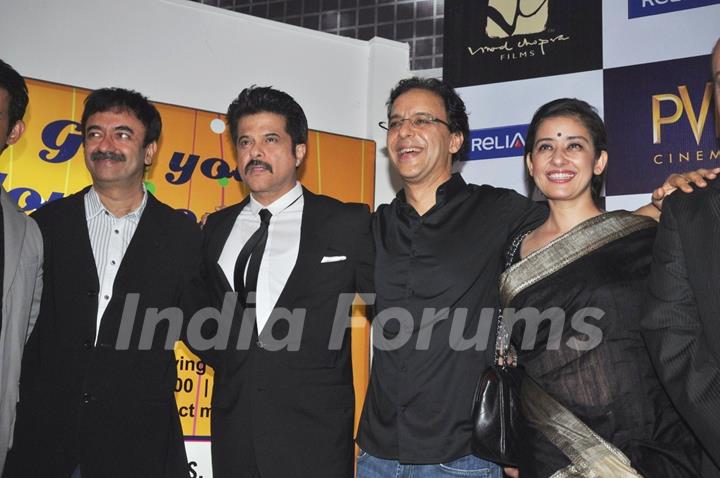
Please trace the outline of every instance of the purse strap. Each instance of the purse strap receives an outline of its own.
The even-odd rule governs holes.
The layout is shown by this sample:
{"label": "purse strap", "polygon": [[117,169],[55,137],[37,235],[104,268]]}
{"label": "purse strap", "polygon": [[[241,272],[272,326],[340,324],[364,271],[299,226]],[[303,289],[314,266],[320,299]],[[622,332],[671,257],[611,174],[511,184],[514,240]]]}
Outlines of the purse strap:
{"label": "purse strap", "polygon": [[[498,309],[498,315],[496,331],[496,342],[494,364],[504,366],[510,361],[514,366],[517,366],[517,354],[514,348],[511,344],[510,338],[511,332],[506,327],[503,318],[503,307],[501,304]],[[514,238],[505,255],[505,269],[508,269],[513,263],[515,257],[525,237],[533,231],[528,230]]]}
{"label": "purse strap", "polygon": [[503,366],[507,364],[509,359],[513,364],[517,364],[516,354],[510,343],[510,334],[505,325],[503,318],[503,310],[501,306],[498,310],[497,326],[496,331],[496,340],[494,364]]}

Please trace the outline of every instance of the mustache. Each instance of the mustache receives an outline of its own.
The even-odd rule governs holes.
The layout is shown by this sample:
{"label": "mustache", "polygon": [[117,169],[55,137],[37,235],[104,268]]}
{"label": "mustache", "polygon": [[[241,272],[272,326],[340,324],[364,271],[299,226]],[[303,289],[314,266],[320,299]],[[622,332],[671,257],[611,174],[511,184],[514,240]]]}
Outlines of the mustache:
{"label": "mustache", "polygon": [[125,161],[126,159],[124,155],[120,153],[116,153],[108,151],[103,152],[99,151],[96,151],[91,154],[90,159],[93,161],[103,160],[120,161]]}
{"label": "mustache", "polygon": [[248,163],[245,167],[244,170],[245,174],[247,174],[251,168],[257,167],[261,167],[270,172],[271,174],[273,171],[272,167],[270,164],[260,160],[256,159],[249,161]]}

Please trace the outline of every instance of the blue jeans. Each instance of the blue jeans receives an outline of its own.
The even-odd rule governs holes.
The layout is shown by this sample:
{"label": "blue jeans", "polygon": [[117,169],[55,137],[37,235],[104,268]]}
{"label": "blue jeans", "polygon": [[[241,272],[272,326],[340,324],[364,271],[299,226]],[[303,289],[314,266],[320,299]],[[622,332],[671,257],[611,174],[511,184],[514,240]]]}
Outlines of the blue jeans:
{"label": "blue jeans", "polygon": [[440,464],[419,465],[413,464],[401,464],[397,461],[377,458],[361,450],[357,460],[357,478],[440,478],[463,477],[503,478],[503,472],[501,467],[493,463],[471,455],[465,456],[451,462]]}

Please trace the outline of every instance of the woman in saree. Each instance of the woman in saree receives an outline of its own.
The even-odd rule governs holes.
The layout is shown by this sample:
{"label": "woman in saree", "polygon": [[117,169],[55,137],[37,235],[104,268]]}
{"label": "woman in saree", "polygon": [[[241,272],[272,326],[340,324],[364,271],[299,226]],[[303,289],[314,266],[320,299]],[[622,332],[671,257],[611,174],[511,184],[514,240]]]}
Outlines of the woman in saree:
{"label": "woman in saree", "polygon": [[532,231],[523,232],[512,241],[505,256],[508,266],[500,281],[502,303],[505,311],[499,337],[507,330],[517,353],[516,359],[528,377],[521,386],[521,408],[527,423],[527,462],[520,465],[520,477],[696,477],[699,458],[696,441],[677,413],[655,375],[639,331],[640,307],[650,266],[655,227],[654,220],[623,211],[605,212],[598,205],[603,176],[608,161],[606,132],[603,122],[591,106],[577,99],[559,99],[539,107],[530,124],[525,149],[525,160],[531,179],[548,200],[550,213],[547,221]]}

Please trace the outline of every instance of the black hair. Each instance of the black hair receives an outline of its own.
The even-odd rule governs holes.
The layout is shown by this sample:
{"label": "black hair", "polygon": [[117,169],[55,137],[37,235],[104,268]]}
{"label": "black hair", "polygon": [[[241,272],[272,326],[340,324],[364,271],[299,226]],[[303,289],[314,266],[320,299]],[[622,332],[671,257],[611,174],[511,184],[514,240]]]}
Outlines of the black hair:
{"label": "black hair", "polygon": [[[606,128],[596,109],[585,101],[573,98],[561,98],[549,102],[541,106],[535,113],[529,126],[524,148],[525,156],[532,155],[538,129],[546,119],[560,117],[570,117],[579,120],[590,134],[596,155],[595,159],[599,158],[602,151],[607,151],[608,140]],[[594,202],[599,205],[606,169],[599,175],[593,175],[591,182],[591,191]],[[528,185],[534,188],[534,182],[528,171]]]}
{"label": "black hair", "polygon": [[301,106],[287,93],[268,87],[259,87],[254,85],[242,90],[238,96],[229,106],[226,117],[233,143],[237,144],[238,137],[237,126],[241,118],[250,115],[266,112],[280,115],[285,118],[285,130],[291,138],[293,151],[298,144],[306,144],[308,136],[308,126],[305,114]]}
{"label": "black hair", "polygon": [[[7,133],[9,134],[15,124],[23,118],[29,101],[28,90],[25,82],[22,76],[8,64],[0,59],[0,87],[6,91],[9,97],[8,124],[8,129]],[[4,146],[0,144],[0,148]]]}
{"label": "black hair", "polygon": [[161,117],[156,107],[145,97],[136,91],[119,88],[103,88],[93,91],[86,99],[81,121],[81,130],[84,136],[89,117],[94,114],[110,111],[125,111],[133,113],[143,124],[145,128],[144,147],[159,139],[162,127]]}
{"label": "black hair", "polygon": [[389,119],[391,113],[393,104],[399,96],[413,89],[420,89],[428,91],[437,95],[443,100],[447,117],[447,122],[451,133],[461,133],[463,136],[463,142],[459,150],[451,156],[453,162],[466,158],[470,138],[468,118],[465,105],[463,101],[455,91],[446,83],[440,80],[433,78],[425,78],[414,77],[401,80],[392,90],[389,98],[386,104],[388,117]]}

